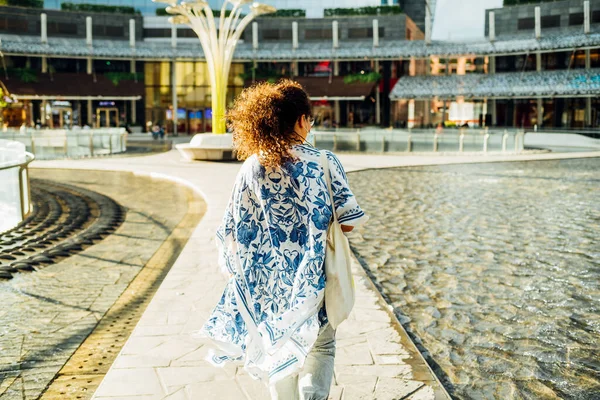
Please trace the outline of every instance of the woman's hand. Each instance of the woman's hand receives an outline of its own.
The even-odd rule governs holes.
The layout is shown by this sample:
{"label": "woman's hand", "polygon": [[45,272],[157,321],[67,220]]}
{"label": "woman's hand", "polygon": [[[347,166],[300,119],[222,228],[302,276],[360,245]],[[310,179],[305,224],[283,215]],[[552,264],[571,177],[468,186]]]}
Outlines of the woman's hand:
{"label": "woman's hand", "polygon": [[341,228],[344,233],[346,233],[352,231],[354,228],[354,226],[342,225],[341,224]]}

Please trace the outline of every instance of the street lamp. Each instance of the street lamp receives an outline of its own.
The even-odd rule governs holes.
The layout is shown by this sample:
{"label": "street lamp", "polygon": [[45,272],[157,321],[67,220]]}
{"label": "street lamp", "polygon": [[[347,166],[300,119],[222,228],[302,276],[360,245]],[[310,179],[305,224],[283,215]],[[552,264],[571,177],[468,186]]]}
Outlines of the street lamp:
{"label": "street lamp", "polygon": [[[165,11],[173,16],[168,19],[171,24],[186,24],[192,28],[200,40],[208,67],[211,84],[212,118],[212,125],[213,133],[226,133],[225,113],[226,105],[226,96],[229,72],[235,47],[242,33],[248,24],[257,16],[275,12],[275,8],[271,6],[246,0],[225,0],[221,8],[218,27],[208,2],[203,0],[196,0],[181,2],[174,0],[152,0],[153,2],[169,4]],[[242,5],[250,4],[250,13],[244,16],[241,15]],[[232,4],[232,8],[227,16],[228,4]]]}

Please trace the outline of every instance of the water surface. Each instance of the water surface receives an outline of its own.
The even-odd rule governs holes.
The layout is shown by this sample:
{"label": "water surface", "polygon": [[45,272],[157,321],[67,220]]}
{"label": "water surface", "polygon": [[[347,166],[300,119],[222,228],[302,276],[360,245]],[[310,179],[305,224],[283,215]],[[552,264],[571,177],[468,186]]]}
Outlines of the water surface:
{"label": "water surface", "polygon": [[457,398],[538,399],[554,398],[577,399],[600,399],[600,158],[590,159],[423,167],[366,171],[349,174],[350,183],[362,206],[371,217],[370,222],[350,235],[352,245],[382,291],[394,306],[406,328],[418,338],[437,365],[437,370]]}

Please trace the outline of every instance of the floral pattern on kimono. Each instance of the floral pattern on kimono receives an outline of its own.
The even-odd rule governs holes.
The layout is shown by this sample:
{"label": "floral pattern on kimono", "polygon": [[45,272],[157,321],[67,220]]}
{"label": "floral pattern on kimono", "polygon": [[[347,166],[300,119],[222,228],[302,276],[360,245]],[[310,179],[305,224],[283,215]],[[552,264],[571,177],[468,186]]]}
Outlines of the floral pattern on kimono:
{"label": "floral pattern on kimono", "polygon": [[[230,277],[220,299],[201,331],[214,345],[207,358],[216,366],[229,361],[243,362],[246,370],[253,377],[273,384],[299,370],[317,338],[319,329],[327,320],[323,302],[326,279],[323,266],[324,262],[326,233],[332,217],[332,206],[320,160],[320,151],[307,145],[295,145],[292,150],[297,159],[277,168],[261,166],[256,156],[249,157],[240,169],[221,225],[216,234],[219,250],[219,267]],[[334,196],[335,209],[341,224],[354,226],[366,221],[367,217],[357,203],[349,187],[345,172],[339,160],[333,153],[326,151]]]}

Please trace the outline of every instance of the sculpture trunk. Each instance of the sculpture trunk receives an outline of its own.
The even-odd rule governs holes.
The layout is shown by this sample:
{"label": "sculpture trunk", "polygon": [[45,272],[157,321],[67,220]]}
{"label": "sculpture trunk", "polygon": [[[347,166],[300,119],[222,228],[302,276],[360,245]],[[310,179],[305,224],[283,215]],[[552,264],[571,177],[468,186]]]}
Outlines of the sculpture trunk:
{"label": "sculpture trunk", "polygon": [[225,115],[226,105],[227,77],[223,76],[223,71],[222,70],[214,70],[213,73],[215,74],[214,81],[215,83],[211,89],[212,121],[212,132],[216,134],[222,134],[226,133],[226,122]]}

